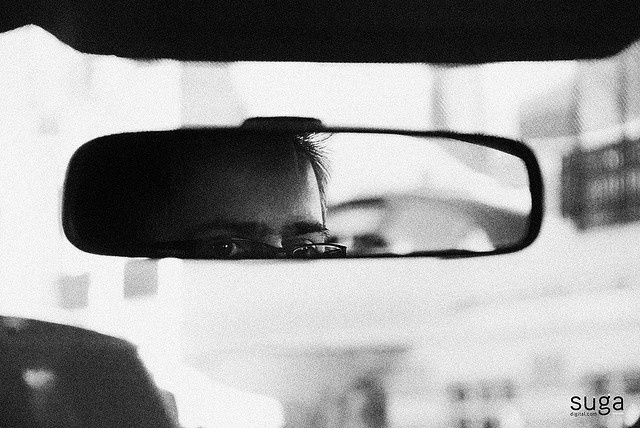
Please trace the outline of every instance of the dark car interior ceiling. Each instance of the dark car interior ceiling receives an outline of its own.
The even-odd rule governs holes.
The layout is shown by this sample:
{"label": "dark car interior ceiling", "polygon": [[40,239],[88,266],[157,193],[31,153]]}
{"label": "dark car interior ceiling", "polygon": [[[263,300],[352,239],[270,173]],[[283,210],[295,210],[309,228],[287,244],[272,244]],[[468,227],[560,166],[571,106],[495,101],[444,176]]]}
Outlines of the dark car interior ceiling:
{"label": "dark car interior ceiling", "polygon": [[636,0],[415,0],[393,1],[371,0],[287,0],[266,2],[262,0],[222,0],[207,2],[194,1],[66,0],[55,2],[44,0],[23,1],[14,0],[4,5],[0,20],[0,32],[30,24],[38,25],[79,51],[142,59],[165,58],[200,61],[241,61],[403,62],[460,63],[480,63],[497,61],[585,59],[609,56],[623,49],[640,36],[640,8]]}

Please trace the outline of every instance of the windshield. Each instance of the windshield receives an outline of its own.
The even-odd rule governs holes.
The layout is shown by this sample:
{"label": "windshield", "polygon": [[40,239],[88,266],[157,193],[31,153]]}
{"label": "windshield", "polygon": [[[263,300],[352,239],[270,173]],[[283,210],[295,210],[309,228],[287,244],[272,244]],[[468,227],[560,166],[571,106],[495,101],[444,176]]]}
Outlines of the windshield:
{"label": "windshield", "polygon": [[[636,43],[616,56],[598,61],[490,64],[479,66],[438,66],[421,64],[185,63],[170,60],[144,61],[79,54],[38,27],[26,27],[0,35],[0,309],[3,314],[56,320],[122,337],[136,344],[158,381],[175,396],[182,426],[417,427],[631,426],[640,414],[640,358],[634,345],[639,331],[637,254],[640,250],[640,171],[633,157],[640,137],[640,44]],[[546,218],[538,241],[521,253],[469,260],[397,259],[350,260],[346,263],[280,264],[263,261],[229,262],[131,259],[84,254],[67,242],[60,225],[60,202],[67,163],[77,147],[96,137],[117,132],[174,129],[187,126],[235,126],[255,116],[300,116],[318,118],[328,125],[419,130],[437,129],[505,136],[525,141],[539,157],[546,188]],[[588,409],[596,396],[595,416],[577,417],[569,414]],[[624,399],[623,411],[613,407],[616,395]],[[399,153],[399,162],[411,162],[411,153]],[[606,406],[596,398],[609,395]]]}

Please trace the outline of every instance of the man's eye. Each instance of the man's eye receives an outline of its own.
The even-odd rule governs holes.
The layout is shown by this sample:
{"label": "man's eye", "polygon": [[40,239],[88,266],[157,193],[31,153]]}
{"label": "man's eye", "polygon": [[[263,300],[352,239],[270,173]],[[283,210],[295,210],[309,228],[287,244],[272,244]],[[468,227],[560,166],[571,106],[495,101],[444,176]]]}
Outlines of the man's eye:
{"label": "man's eye", "polygon": [[306,246],[301,246],[293,250],[291,254],[295,258],[316,258],[321,257],[322,253],[321,249],[320,249],[313,245],[308,245]]}
{"label": "man's eye", "polygon": [[336,244],[330,244],[321,243],[298,247],[291,252],[292,258],[332,258],[345,257],[346,253],[344,247]]}
{"label": "man's eye", "polygon": [[211,257],[219,259],[234,258],[239,256],[243,253],[243,249],[236,243],[232,241],[222,241],[218,242],[215,242],[208,245],[207,252]]}

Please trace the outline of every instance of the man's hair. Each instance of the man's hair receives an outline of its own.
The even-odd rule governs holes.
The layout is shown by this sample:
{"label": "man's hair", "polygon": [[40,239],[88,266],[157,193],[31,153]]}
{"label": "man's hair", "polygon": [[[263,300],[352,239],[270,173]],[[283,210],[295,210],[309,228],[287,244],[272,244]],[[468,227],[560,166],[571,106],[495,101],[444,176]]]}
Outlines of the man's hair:
{"label": "man's hair", "polygon": [[323,224],[325,221],[327,206],[327,187],[330,176],[330,172],[326,146],[326,142],[333,134],[308,133],[296,135],[294,146],[298,154],[301,154],[305,159],[309,161],[312,167],[317,183],[319,189]]}
{"label": "man's hair", "polygon": [[[94,242],[107,246],[130,241],[134,237],[147,236],[151,227],[161,227],[161,220],[174,208],[170,203],[174,199],[176,208],[183,200],[179,197],[180,187],[176,183],[185,182],[198,174],[198,170],[212,167],[232,170],[243,165],[249,159],[256,159],[260,165],[267,166],[274,163],[274,156],[285,156],[287,160],[292,156],[311,165],[318,185],[323,224],[326,216],[329,171],[325,144],[331,133],[295,132],[253,132],[239,133],[235,130],[209,132],[195,129],[160,133],[152,132],[136,135],[133,143],[131,137],[123,138],[110,144],[95,144],[81,153],[82,157],[76,163],[76,174],[84,180],[74,180],[73,200],[65,201],[65,217],[72,211],[73,221],[73,233],[91,235]],[[100,198],[90,197],[99,190]],[[77,201],[91,201],[81,204]],[[213,167],[209,161],[215,161]]]}

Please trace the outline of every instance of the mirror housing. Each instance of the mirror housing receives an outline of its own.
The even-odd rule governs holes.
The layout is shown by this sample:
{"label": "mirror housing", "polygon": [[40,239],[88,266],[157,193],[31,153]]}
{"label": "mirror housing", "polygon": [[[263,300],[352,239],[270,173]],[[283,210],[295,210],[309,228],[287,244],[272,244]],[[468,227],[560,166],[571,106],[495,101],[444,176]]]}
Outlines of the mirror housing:
{"label": "mirror housing", "polygon": [[[459,257],[506,253],[520,250],[533,242],[539,233],[543,211],[543,185],[539,166],[533,152],[521,142],[487,135],[350,128],[326,128],[317,120],[301,118],[256,118],[237,128],[203,128],[118,134],[98,138],[80,147],[71,159],[67,172],[63,202],[63,228],[70,241],[81,250],[97,254],[132,257],[201,259],[222,258],[292,258],[420,256]],[[309,229],[310,222],[321,225],[314,230]],[[292,243],[294,237],[305,242]]]}

